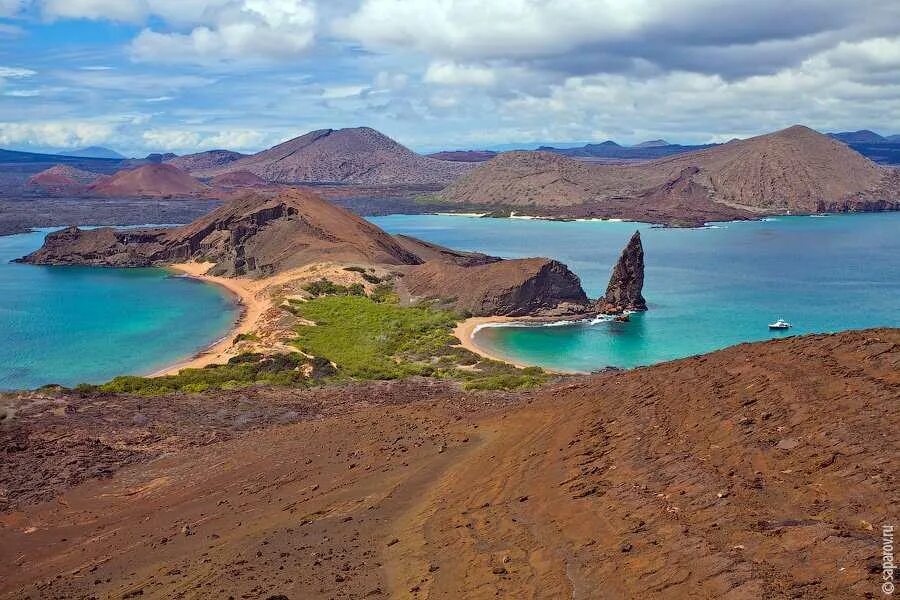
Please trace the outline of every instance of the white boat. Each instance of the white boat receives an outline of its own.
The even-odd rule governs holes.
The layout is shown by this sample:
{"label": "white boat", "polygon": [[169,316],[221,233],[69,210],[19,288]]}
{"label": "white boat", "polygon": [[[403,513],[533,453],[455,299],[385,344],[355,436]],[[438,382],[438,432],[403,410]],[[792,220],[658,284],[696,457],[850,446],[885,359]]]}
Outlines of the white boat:
{"label": "white boat", "polygon": [[780,318],[777,321],[768,325],[769,329],[776,330],[783,330],[788,329],[792,327],[792,325]]}

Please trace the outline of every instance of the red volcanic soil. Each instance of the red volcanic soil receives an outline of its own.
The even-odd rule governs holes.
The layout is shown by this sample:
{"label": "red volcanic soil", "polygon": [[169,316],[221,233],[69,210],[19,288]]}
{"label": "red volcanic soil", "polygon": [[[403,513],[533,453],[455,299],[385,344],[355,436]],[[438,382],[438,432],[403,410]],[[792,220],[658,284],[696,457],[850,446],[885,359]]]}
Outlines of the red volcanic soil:
{"label": "red volcanic soil", "polygon": [[881,595],[881,524],[897,522],[900,373],[900,329],[880,329],[749,344],[651,367],[568,380],[522,395],[460,391],[447,382],[420,380],[310,389],[259,388],[156,398],[35,392],[7,398],[0,442],[6,457],[0,464],[0,598],[468,598],[594,598],[601,589],[605,598],[842,599]]}
{"label": "red volcanic soil", "polygon": [[206,185],[175,167],[168,164],[148,164],[135,169],[119,171],[110,177],[102,179],[89,187],[89,192],[95,195],[115,197],[146,196],[191,196],[204,193],[209,189]]}

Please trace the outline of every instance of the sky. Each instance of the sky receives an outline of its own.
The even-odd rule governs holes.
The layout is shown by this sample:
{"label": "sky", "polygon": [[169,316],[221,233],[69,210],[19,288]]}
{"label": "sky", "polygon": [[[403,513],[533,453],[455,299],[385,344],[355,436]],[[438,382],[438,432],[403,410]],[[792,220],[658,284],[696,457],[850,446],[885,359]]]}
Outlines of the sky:
{"label": "sky", "polygon": [[418,151],[490,147],[502,144],[617,140],[625,145],[658,138],[681,143],[707,143],[758,134],[801,123],[822,131],[869,129],[885,134],[900,134],[900,0],[381,0],[0,0],[0,148],[52,151],[102,144],[134,157],[157,151],[186,153],[214,148],[256,151],[314,129],[371,126]]}

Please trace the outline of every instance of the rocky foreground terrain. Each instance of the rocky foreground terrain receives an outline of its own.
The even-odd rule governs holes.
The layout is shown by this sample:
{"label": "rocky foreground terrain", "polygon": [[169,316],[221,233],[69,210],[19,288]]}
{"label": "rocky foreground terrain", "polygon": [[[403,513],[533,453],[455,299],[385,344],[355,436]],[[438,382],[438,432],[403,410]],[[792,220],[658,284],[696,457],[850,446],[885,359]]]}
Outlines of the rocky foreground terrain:
{"label": "rocky foreground terrain", "polygon": [[897,520],[897,401],[900,396],[900,329],[880,329],[749,344],[647,368],[566,380],[523,394],[461,392],[451,384],[420,380],[303,390],[272,388],[148,398],[38,391],[3,398],[1,429],[0,597],[7,598],[616,598],[831,598],[880,597],[881,525]]}
{"label": "rocky foreground terrain", "polygon": [[802,126],[795,126],[781,131],[635,165],[592,164],[547,152],[509,152],[491,159],[445,188],[435,199],[471,208],[484,207],[497,212],[515,211],[555,217],[616,217],[673,225],[701,225],[705,222],[751,218],[767,214],[900,210],[900,171],[877,165],[842,143]]}

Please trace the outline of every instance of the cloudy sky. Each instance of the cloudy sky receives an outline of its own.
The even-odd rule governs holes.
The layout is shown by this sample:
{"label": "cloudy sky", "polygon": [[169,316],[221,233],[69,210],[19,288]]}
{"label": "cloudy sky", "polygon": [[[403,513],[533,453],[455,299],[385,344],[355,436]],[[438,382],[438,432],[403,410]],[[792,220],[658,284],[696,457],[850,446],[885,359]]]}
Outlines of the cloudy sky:
{"label": "cloudy sky", "polygon": [[500,0],[0,0],[0,148],[53,150],[99,144],[136,156],[152,151],[187,152],[218,147],[254,151],[313,129],[369,125],[418,150],[489,147],[509,143],[617,140],[629,144],[656,137],[689,144],[743,137],[800,123],[825,131],[867,128],[884,133],[900,133],[900,3],[896,0]]}

